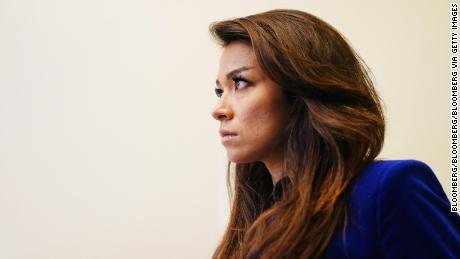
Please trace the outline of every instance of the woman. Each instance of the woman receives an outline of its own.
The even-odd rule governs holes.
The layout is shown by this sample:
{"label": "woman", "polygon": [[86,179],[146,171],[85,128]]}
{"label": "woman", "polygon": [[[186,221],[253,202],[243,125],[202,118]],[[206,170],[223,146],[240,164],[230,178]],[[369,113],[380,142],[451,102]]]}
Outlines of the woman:
{"label": "woman", "polygon": [[210,27],[211,34],[223,46],[215,92],[220,99],[211,114],[221,125],[222,144],[226,147],[229,163],[227,183],[230,189],[230,164],[235,163],[234,182],[230,220],[222,240],[212,258],[455,258],[460,250],[460,216],[450,212],[450,204],[441,186],[429,166],[418,160],[376,160],[383,146],[385,125],[381,104],[364,63],[343,38],[333,27],[311,14],[294,10],[279,9],[245,17],[213,23]]}

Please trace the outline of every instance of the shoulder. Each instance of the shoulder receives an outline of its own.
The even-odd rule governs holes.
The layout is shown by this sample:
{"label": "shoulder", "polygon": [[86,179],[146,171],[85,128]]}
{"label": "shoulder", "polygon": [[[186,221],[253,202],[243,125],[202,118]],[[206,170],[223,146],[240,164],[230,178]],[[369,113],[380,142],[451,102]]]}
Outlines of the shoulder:
{"label": "shoulder", "polygon": [[363,169],[356,182],[355,189],[365,189],[371,187],[371,191],[375,198],[377,212],[382,213],[398,206],[405,206],[407,210],[423,203],[430,204],[431,209],[439,209],[450,212],[450,203],[438,179],[432,169],[424,162],[412,159],[410,160],[381,160],[373,162]]}
{"label": "shoulder", "polygon": [[406,178],[416,177],[420,177],[429,180],[438,182],[438,181],[431,168],[425,163],[421,161],[413,159],[408,160],[378,160],[371,163],[364,168],[358,178],[358,182],[367,182],[376,186],[380,186],[388,184],[389,181],[393,183],[403,181],[408,179]]}
{"label": "shoulder", "polygon": [[[360,207],[365,206],[371,206],[375,209],[381,209],[382,203],[393,199],[394,198],[401,198],[401,196],[410,192],[417,192],[419,188],[428,189],[435,192],[444,199],[448,200],[438,180],[433,171],[425,162],[413,159],[409,160],[377,160],[364,167],[358,176],[350,186],[351,192],[351,198],[350,202],[359,204]],[[397,202],[404,202],[402,199],[398,199]]]}
{"label": "shoulder", "polygon": [[352,186],[351,209],[358,212],[357,217],[364,216],[362,220],[369,223],[376,235],[378,245],[386,254],[398,257],[413,256],[442,256],[442,258],[450,258],[460,247],[460,216],[456,213],[450,212],[450,203],[442,187],[432,169],[423,161],[413,160],[382,160],[373,162],[364,168]]}
{"label": "shoulder", "polygon": [[377,163],[376,167],[381,169],[374,169],[374,175],[377,176],[378,184],[377,190],[381,209],[385,209],[385,204],[389,202],[393,203],[392,208],[396,204],[408,202],[414,202],[421,199],[430,198],[436,198],[439,200],[431,200],[427,202],[438,202],[438,205],[442,207],[443,210],[450,211],[450,204],[446,195],[439,181],[431,168],[424,162],[417,160],[394,160],[390,161],[384,161],[380,163]]}
{"label": "shoulder", "polygon": [[396,213],[398,214],[405,213],[405,215],[416,213],[428,213],[457,214],[450,212],[450,203],[438,179],[432,169],[424,162],[412,159],[410,160],[383,160],[375,161],[364,168],[351,187],[352,191],[351,202],[353,206],[368,209],[375,211],[376,216],[375,220],[380,223],[388,213]]}
{"label": "shoulder", "polygon": [[421,161],[413,159],[408,160],[378,160],[371,163],[365,167],[351,186],[354,192],[363,193],[374,196],[380,200],[384,198],[392,198],[389,196],[396,196],[407,193],[417,191],[417,188],[429,189],[437,193],[447,199],[440,183],[433,171],[427,164]]}

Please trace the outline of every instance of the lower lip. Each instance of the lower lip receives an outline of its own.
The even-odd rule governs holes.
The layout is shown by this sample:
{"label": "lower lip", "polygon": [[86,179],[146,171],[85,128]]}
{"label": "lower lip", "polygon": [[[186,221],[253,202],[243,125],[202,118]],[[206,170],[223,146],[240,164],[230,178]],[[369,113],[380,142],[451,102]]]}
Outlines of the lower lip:
{"label": "lower lip", "polygon": [[237,135],[225,135],[221,138],[221,142],[223,143],[231,140],[235,138]]}

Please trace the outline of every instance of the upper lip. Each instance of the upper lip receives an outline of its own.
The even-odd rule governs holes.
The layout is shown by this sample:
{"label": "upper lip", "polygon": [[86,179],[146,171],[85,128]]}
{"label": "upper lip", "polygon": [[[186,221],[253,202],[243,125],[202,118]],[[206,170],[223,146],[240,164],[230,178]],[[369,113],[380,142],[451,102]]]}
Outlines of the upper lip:
{"label": "upper lip", "polygon": [[226,135],[236,135],[236,133],[225,129],[220,129],[220,132],[219,130],[221,137],[222,137]]}

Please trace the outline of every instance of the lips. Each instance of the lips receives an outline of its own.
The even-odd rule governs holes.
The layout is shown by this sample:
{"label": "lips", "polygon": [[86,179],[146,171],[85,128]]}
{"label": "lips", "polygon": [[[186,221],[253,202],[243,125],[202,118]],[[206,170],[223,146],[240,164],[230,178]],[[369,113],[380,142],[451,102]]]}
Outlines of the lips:
{"label": "lips", "polygon": [[235,132],[223,129],[222,129],[219,131],[221,136],[221,143],[224,144],[225,144],[230,141],[234,140],[237,136],[237,134]]}
{"label": "lips", "polygon": [[220,132],[220,136],[222,137],[227,136],[234,136],[238,135],[236,133],[225,129],[222,129],[218,132]]}

